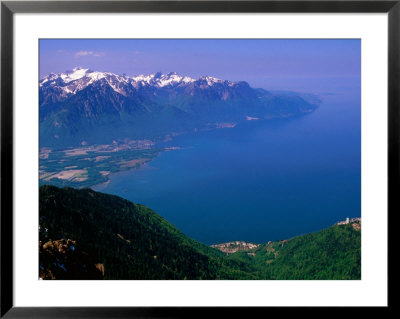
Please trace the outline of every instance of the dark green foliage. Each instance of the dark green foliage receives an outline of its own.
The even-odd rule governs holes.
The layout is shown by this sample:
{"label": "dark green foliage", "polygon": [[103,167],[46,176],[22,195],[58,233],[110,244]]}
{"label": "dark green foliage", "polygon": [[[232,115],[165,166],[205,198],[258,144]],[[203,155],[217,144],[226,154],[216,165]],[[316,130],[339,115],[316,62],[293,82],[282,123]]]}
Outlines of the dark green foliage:
{"label": "dark green foliage", "polygon": [[40,227],[49,229],[45,235],[40,232],[42,241],[64,238],[70,238],[77,241],[81,249],[105,265],[105,279],[217,279],[217,269],[221,266],[214,258],[221,256],[220,252],[197,242],[185,236],[171,224],[149,209],[141,205],[137,205],[118,197],[95,192],[89,189],[77,190],[70,188],[61,189],[53,186],[45,185],[40,188]]}
{"label": "dark green foliage", "polygon": [[93,263],[100,263],[104,265],[104,279],[361,279],[361,231],[353,229],[352,225],[334,226],[319,232],[297,237],[287,240],[262,245],[251,251],[238,252],[228,256],[216,249],[209,247],[189,238],[163,218],[145,206],[134,204],[119,197],[100,193],[87,189],[58,188],[54,186],[47,185],[40,187],[39,207],[40,211],[40,239],[43,243],[51,240],[70,239],[74,240],[78,249],[89,256]]}
{"label": "dark green foliage", "polygon": [[335,280],[348,279],[357,280],[361,279],[361,230],[353,230],[353,225],[349,225],[333,226],[315,233],[295,237],[289,240],[274,242],[268,245],[264,244],[254,250],[256,256],[250,256],[245,252],[235,253],[228,257],[231,259],[249,263],[252,266],[247,269],[253,272],[256,277],[260,279],[295,280],[301,279],[304,280],[312,279],[321,280]]}
{"label": "dark green foliage", "polygon": [[330,279],[334,280],[345,279],[361,279],[361,232],[353,229],[352,225],[343,225],[339,226],[334,226],[319,232],[296,237],[288,241],[283,247],[278,250],[279,257],[265,269],[265,277],[273,279]]}

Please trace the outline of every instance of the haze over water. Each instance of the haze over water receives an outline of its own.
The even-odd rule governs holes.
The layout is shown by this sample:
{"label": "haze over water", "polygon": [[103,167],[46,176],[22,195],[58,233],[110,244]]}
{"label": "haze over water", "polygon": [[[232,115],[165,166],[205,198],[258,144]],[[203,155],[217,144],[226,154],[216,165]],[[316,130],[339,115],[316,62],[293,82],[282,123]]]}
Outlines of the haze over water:
{"label": "haze over water", "polygon": [[259,121],[248,121],[235,127],[195,133],[180,136],[161,146],[177,146],[181,149],[164,152],[142,168],[111,175],[109,183],[95,186],[95,190],[118,195],[151,208],[176,226],[187,235],[206,244],[210,244],[238,240],[260,243],[287,238],[325,228],[347,217],[358,217],[361,213],[361,141],[360,90],[344,90],[335,94],[320,95],[324,102],[315,112],[299,118]]}

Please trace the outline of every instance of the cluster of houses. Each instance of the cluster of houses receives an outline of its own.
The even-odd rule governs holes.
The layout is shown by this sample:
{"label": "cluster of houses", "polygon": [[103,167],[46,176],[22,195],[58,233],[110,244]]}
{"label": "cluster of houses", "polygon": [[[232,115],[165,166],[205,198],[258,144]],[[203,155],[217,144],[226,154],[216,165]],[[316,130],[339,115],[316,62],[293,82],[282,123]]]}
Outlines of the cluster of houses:
{"label": "cluster of houses", "polygon": [[258,247],[260,245],[258,244],[249,243],[242,241],[235,241],[233,242],[229,242],[220,244],[212,245],[211,246],[211,247],[216,248],[227,254],[234,253],[238,251],[245,251],[253,249]]}
{"label": "cluster of houses", "polygon": [[351,218],[351,220],[348,216],[345,221],[341,221],[336,224],[339,225],[344,225],[356,222],[361,223],[361,218],[357,217],[355,218]]}

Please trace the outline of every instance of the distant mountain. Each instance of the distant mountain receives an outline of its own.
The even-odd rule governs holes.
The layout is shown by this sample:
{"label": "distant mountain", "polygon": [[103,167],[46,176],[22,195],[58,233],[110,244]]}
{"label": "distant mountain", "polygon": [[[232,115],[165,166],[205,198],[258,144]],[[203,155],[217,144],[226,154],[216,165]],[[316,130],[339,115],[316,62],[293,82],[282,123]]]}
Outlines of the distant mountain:
{"label": "distant mountain", "polygon": [[[88,189],[79,190],[46,185],[39,188],[39,275],[43,279],[232,279],[361,279],[361,223],[360,219],[341,225],[336,225],[318,232],[265,244],[253,244],[238,242],[216,245],[216,248],[209,247],[186,236],[179,230],[152,210],[142,205],[138,205],[116,196],[104,194]],[[238,249],[230,249],[228,257],[224,248],[236,245]]]}
{"label": "distant mountain", "polygon": [[52,73],[39,81],[40,145],[48,147],[57,147],[78,146],[82,144],[110,144],[113,140],[134,139],[163,139],[166,135],[201,128],[212,127],[220,123],[245,121],[250,118],[266,119],[296,116],[311,112],[317,108],[319,101],[316,96],[298,94],[290,92],[270,92],[263,89],[255,89],[250,87],[247,82],[233,82],[206,76],[196,79],[174,73],[163,74],[157,73],[132,77],[105,72],[99,72],[79,67],[61,74]]}

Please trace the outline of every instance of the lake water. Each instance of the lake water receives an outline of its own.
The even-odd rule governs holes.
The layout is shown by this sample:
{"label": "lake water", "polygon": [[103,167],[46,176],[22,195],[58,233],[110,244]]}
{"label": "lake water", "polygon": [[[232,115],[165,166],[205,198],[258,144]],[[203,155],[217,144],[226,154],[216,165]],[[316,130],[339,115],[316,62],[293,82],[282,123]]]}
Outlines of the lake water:
{"label": "lake water", "polygon": [[322,95],[323,103],[314,113],[299,118],[262,121],[248,121],[235,127],[179,136],[162,146],[177,146],[181,149],[161,153],[158,157],[142,168],[111,175],[109,183],[92,187],[98,191],[114,194],[150,207],[189,236],[206,244],[210,244],[238,240],[259,243],[283,239],[325,228],[347,217],[359,217],[361,213],[361,143],[360,94]]}

